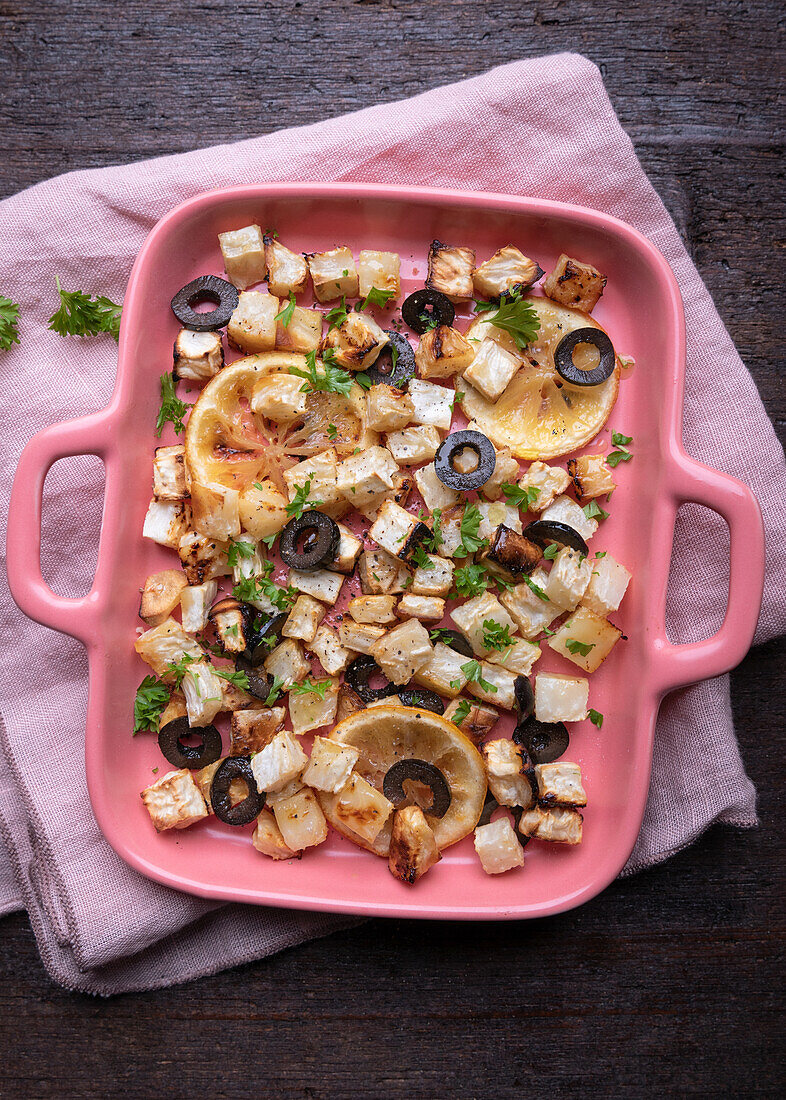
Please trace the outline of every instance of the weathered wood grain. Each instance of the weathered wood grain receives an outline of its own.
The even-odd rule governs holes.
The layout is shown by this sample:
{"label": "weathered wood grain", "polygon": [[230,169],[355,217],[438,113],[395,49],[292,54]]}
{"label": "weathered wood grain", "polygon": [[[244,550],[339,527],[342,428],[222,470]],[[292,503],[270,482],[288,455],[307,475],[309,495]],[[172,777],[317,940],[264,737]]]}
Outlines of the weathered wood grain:
{"label": "weathered wood grain", "polygon": [[[516,1097],[538,1095],[782,1095],[779,1017],[783,939],[784,796],[780,776],[784,749],[783,648],[775,643],[755,649],[732,678],[735,717],[745,760],[760,792],[761,830],[744,834],[718,829],[662,867],[619,883],[581,910],[548,920],[502,926],[377,922],[187,987],[104,1002],[64,993],[43,972],[24,916],[0,922],[0,1049],[4,1066],[0,1095],[47,1097],[242,1095],[270,1091],[281,1097]],[[515,5],[497,0],[372,0],[290,3],[227,2],[98,4],[95,0],[0,0],[0,196],[62,171],[120,162],[237,139],[412,94],[516,58],[565,49],[582,51],[601,66],[611,98],[651,178],[668,205],[778,426],[786,425],[780,297],[784,233],[782,99],[784,73],[775,0],[734,0],[646,5],[588,0],[543,0]]]}

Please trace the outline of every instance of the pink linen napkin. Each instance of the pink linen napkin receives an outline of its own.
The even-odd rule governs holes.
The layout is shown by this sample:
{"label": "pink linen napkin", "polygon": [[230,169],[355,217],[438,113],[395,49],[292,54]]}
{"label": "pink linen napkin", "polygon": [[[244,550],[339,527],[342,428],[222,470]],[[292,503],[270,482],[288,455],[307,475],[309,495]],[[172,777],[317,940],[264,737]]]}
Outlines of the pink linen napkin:
{"label": "pink linen napkin", "polygon": [[[17,458],[28,437],[46,425],[102,408],[111,397],[116,347],[109,338],[65,342],[45,328],[54,300],[53,278],[121,300],[134,257],[154,223],[181,200],[207,189],[249,181],[338,180],[404,183],[498,191],[576,202],[612,213],[646,233],[668,258],[682,287],[688,323],[688,364],[684,434],[686,449],[697,459],[745,479],[760,497],[768,533],[768,577],[757,641],[774,636],[783,627],[786,563],[782,538],[786,493],[783,456],[757,393],[664,207],[649,183],[612,109],[596,67],[578,55],[558,55],[504,66],[466,82],[301,129],[125,167],[76,172],[48,181],[0,203],[0,291],[21,303],[21,345],[0,356],[6,397],[2,489],[5,505]],[[82,767],[87,661],[79,644],[27,621],[2,589],[0,611],[5,639],[0,737],[0,823],[8,855],[0,863],[0,912],[27,908],[45,965],[55,980],[74,989],[104,994],[173,984],[265,955],[352,922],[350,918],[211,903],[157,885],[136,874],[112,853],[92,819]],[[652,783],[646,819],[626,872],[649,866],[688,844],[715,820],[747,828],[756,824],[755,792],[744,771],[733,729],[727,676],[676,693],[665,702],[658,721]],[[57,591],[76,596],[90,587],[104,486],[97,460],[55,466],[47,482],[44,574]],[[674,640],[685,641],[716,629],[726,604],[727,540],[723,523],[706,510],[691,509],[677,525],[668,627]],[[718,399],[709,407],[702,397],[705,373],[711,371]]]}

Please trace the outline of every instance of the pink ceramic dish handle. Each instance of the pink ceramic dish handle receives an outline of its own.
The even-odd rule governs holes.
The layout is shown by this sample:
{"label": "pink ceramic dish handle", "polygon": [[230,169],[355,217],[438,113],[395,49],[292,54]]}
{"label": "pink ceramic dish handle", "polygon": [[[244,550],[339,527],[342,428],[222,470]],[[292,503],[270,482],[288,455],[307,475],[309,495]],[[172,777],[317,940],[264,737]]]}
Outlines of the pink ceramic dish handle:
{"label": "pink ceramic dish handle", "polygon": [[716,634],[697,643],[672,645],[664,635],[658,641],[655,657],[656,684],[661,695],[683,686],[726,673],[740,663],[750,647],[760,611],[764,579],[764,531],[760,507],[752,491],[735,478],[695,462],[682,453],[675,457],[671,487],[675,511],[681,503],[692,502],[708,507],[724,518],[729,528],[730,544],[729,590],[727,611],[722,626]]}
{"label": "pink ceramic dish handle", "polygon": [[47,472],[58,459],[81,454],[93,454],[103,458],[108,448],[108,425],[105,412],[51,426],[35,435],[26,446],[20,458],[14,480],[9,507],[7,530],[7,568],[9,587],[14,600],[26,615],[44,625],[77,638],[87,644],[96,637],[98,602],[94,587],[85,597],[73,599],[54,594],[42,577],[40,563],[42,502],[44,484]]}

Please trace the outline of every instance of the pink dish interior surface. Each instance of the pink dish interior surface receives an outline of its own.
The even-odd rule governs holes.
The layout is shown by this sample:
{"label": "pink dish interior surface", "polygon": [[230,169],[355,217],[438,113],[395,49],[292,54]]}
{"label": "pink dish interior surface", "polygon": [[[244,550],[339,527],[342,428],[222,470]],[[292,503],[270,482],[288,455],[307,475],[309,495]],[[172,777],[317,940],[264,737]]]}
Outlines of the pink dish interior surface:
{"label": "pink dish interior surface", "polygon": [[[90,693],[86,751],[88,788],[97,819],[112,847],[142,874],[179,889],[210,897],[280,906],[374,915],[479,919],[522,918],[565,910],[593,897],[616,877],[633,849],[645,809],[656,715],[661,696],[672,688],[734,667],[751,642],[764,568],[757,541],[758,508],[750,492],[736,481],[688,460],[679,442],[684,363],[684,320],[676,281],[661,254],[633,229],[597,212],[539,201],[497,196],[347,185],[254,185],[201,195],[173,211],[152,231],[132,271],[123,314],[117,387],[111,406],[58,446],[55,428],[29,461],[50,462],[64,453],[100,453],[106,465],[106,499],[97,573],[92,593],[82,601],[58,601],[60,613],[48,613],[42,585],[25,585],[21,553],[10,558],[23,521],[9,527],[9,574],[17,601],[30,615],[82,638],[90,652]],[[251,223],[273,228],[291,249],[313,252],[339,244],[401,253],[403,295],[423,284],[431,239],[474,247],[479,261],[512,241],[549,272],[561,251],[594,264],[609,280],[593,316],[607,329],[619,354],[634,356],[637,366],[624,374],[617,404],[603,433],[584,451],[608,450],[611,430],[633,436],[634,460],[618,467],[610,514],[591,541],[591,553],[605,549],[632,571],[633,578],[619,614],[610,616],[627,636],[590,680],[590,705],[606,717],[600,731],[588,721],[572,724],[568,758],[580,763],[588,796],[582,845],[573,848],[533,841],[525,848],[525,868],[497,876],[484,874],[470,837],[445,851],[441,862],[413,887],[394,879],[384,862],[332,833],[325,844],[290,862],[275,862],[257,853],[250,843],[251,826],[235,830],[212,817],[184,831],[156,834],[139,797],[139,791],[169,769],[151,733],[131,738],[134,691],[149,670],[133,653],[140,587],[149,572],[176,565],[175,556],[140,537],[149,498],[159,376],[172,366],[172,344],[179,327],[168,306],[173,293],[200,273],[223,273],[216,233]],[[726,517],[731,531],[730,609],[716,637],[692,646],[671,647],[664,633],[664,609],[675,514],[681,500],[705,502]],[[543,655],[533,670],[584,674],[543,645]],[[160,443],[177,442],[168,426]]]}

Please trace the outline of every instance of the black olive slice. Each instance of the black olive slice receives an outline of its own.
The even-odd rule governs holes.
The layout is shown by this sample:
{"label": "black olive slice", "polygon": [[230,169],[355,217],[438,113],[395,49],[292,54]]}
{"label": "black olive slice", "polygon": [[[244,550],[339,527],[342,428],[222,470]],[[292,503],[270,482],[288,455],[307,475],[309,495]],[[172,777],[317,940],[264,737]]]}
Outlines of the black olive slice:
{"label": "black olive slice", "polygon": [[442,642],[454,651],[466,656],[474,660],[475,654],[466,638],[456,630],[439,628],[438,640]]}
{"label": "black olive slice", "polygon": [[412,780],[429,787],[432,793],[432,802],[430,807],[423,807],[423,812],[433,817],[441,818],[447,813],[452,799],[450,788],[442,772],[434,765],[426,761],[413,758],[398,761],[389,768],[383,779],[383,793],[396,807],[408,797],[403,786],[404,780]]}
{"label": "black olive slice", "polygon": [[279,553],[283,562],[292,568],[305,572],[314,571],[335,557],[340,539],[340,532],[335,520],[323,513],[313,509],[290,519],[281,532],[279,542]]}
{"label": "black olive slice", "polygon": [[236,661],[236,668],[238,668],[246,673],[248,684],[247,690],[249,694],[262,701],[266,702],[273,685],[273,680],[271,676],[260,668],[246,667]]}
{"label": "black olive slice", "polygon": [[[606,381],[614,371],[616,358],[614,348],[610,339],[606,333],[598,329],[587,327],[573,330],[562,337],[554,353],[554,363],[557,371],[565,381],[577,386],[594,386]],[[600,361],[597,367],[588,371],[577,368],[573,361],[574,349],[581,344],[591,344],[596,347],[600,355]]]}
{"label": "black olive slice", "polygon": [[[248,756],[233,756],[225,759],[216,771],[212,781],[210,792],[210,803],[216,816],[222,821],[230,825],[237,826],[247,825],[256,818],[264,807],[266,796],[258,791]],[[248,790],[247,796],[239,803],[232,805],[229,793],[231,782],[236,778],[244,781]]]}
{"label": "black olive slice", "polygon": [[518,725],[514,731],[512,738],[516,743],[525,749],[534,764],[545,764],[553,762],[563,755],[568,748],[570,740],[568,732],[563,723],[541,723],[531,716],[525,721]]}
{"label": "black olive slice", "polygon": [[[184,327],[197,331],[210,331],[225,327],[228,323],[239,302],[238,290],[230,282],[211,275],[205,275],[197,278],[180,289],[171,300],[171,308],[176,317]],[[203,302],[213,303],[216,308],[207,312],[197,312],[194,307]]]}
{"label": "black olive slice", "polygon": [[[159,748],[167,761],[177,768],[200,769],[214,763],[220,758],[222,751],[221,735],[215,726],[191,727],[186,717],[180,717],[167,723],[158,733]],[[193,746],[183,744],[184,740],[191,736],[199,738],[201,743]]]}
{"label": "black olive slice", "polygon": [[250,605],[246,605],[249,616],[249,636],[246,650],[235,658],[235,668],[245,671],[259,668],[282,638],[282,629],[288,617],[288,613],[284,612],[271,616],[264,616]]}
{"label": "black olive slice", "polygon": [[373,384],[386,384],[390,386],[401,388],[411,379],[415,376],[416,370],[414,351],[405,336],[392,330],[385,330],[390,342],[384,346],[377,359],[365,372]]}
{"label": "black olive slice", "polygon": [[516,705],[520,722],[522,722],[531,716],[534,712],[535,703],[534,694],[530,679],[526,676],[522,675],[518,675],[514,682],[514,690]]}
{"label": "black olive slice", "polygon": [[369,655],[360,655],[346,668],[345,679],[349,685],[366,704],[398,693],[396,686],[389,682],[383,688],[372,688],[369,683],[372,677],[376,675],[384,676],[375,660]]}
{"label": "black olive slice", "polygon": [[[479,432],[465,430],[450,434],[441,444],[436,453],[434,463],[436,473],[441,482],[451,489],[461,492],[468,492],[479,488],[487,482],[494,472],[496,461],[496,453],[493,445],[487,437]],[[462,472],[455,468],[456,457],[465,449],[472,451],[477,457],[477,464],[473,470]]]}
{"label": "black olive slice", "polygon": [[476,827],[489,824],[493,813],[499,808],[499,804],[491,793],[488,791],[481,814]]}
{"label": "black olive slice", "polygon": [[402,317],[408,327],[419,335],[423,334],[436,323],[448,326],[452,325],[455,317],[455,308],[448,298],[440,292],[429,288],[425,288],[414,292],[405,299],[401,309]]}
{"label": "black olive slice", "polygon": [[404,706],[426,709],[440,715],[444,714],[445,707],[443,702],[437,693],[426,689],[418,688],[398,690],[396,693]]}
{"label": "black olive slice", "polygon": [[588,547],[582,536],[573,528],[563,522],[541,519],[528,524],[523,533],[525,537],[545,548],[552,543],[572,548],[584,556],[588,556]]}

